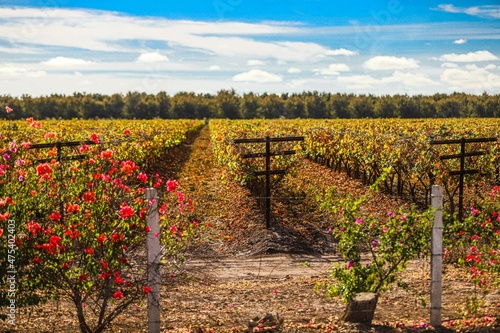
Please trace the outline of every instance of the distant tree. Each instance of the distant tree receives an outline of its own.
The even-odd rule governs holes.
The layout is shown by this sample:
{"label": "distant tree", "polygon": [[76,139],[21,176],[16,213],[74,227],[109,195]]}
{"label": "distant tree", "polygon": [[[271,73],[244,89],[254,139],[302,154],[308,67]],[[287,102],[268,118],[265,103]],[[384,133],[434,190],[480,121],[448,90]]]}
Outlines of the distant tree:
{"label": "distant tree", "polygon": [[395,99],[390,96],[386,95],[376,99],[374,107],[374,116],[378,118],[394,118],[399,116],[399,113],[397,105],[396,105],[394,100]]}
{"label": "distant tree", "polygon": [[329,118],[328,110],[327,107],[326,102],[318,92],[314,90],[314,92],[307,94],[305,97],[306,112],[310,118]]}
{"label": "distant tree", "polygon": [[233,89],[229,90],[220,90],[214,98],[214,102],[217,110],[217,115],[222,118],[237,119],[241,118],[240,107],[240,100],[235,91]]}
{"label": "distant tree", "polygon": [[375,114],[374,111],[374,101],[373,103],[374,98],[370,95],[368,96],[364,95],[360,95],[351,99],[349,106],[353,115],[357,118],[373,118]]}
{"label": "distant tree", "polygon": [[284,103],[285,103],[285,115],[284,113],[285,118],[291,119],[300,118],[307,118],[307,112],[305,103],[302,97],[298,95],[294,94],[293,94],[286,99]]}
{"label": "distant tree", "polygon": [[194,93],[180,92],[176,94],[171,98],[171,112],[174,118],[178,118],[195,119],[199,117],[197,106],[197,98]]}
{"label": "distant tree", "polygon": [[243,118],[247,119],[251,119],[256,118],[258,113],[259,107],[259,98],[251,92],[249,93],[245,93],[241,99],[240,100],[240,112]]}
{"label": "distant tree", "polygon": [[263,94],[260,100],[259,107],[257,114],[257,118],[264,118],[269,119],[278,118],[284,116],[285,112],[285,104],[281,97],[276,94]]}
{"label": "distant tree", "polygon": [[355,116],[351,112],[349,107],[351,99],[355,96],[351,94],[352,95],[341,94],[337,93],[337,94],[331,97],[330,100],[331,117],[336,118],[352,118]]}
{"label": "distant tree", "polygon": [[115,118],[115,119],[124,117],[125,116],[124,112],[125,104],[123,97],[121,94],[114,94],[110,96],[108,96],[105,100],[105,105],[106,109],[107,117],[111,118]]}

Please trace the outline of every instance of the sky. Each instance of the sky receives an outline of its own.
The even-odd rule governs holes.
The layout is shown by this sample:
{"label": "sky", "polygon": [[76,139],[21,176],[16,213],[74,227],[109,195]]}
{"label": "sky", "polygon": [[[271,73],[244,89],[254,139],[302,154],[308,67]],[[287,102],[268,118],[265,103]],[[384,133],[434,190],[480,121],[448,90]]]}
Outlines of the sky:
{"label": "sky", "polygon": [[500,94],[500,0],[482,1],[358,0],[208,0],[162,1],[74,0],[0,0],[0,95],[20,96],[26,94],[33,96],[56,94],[71,95],[76,92],[110,94],[134,91],[153,93],[164,91],[171,95],[180,92],[210,93],[233,89],[238,93],[300,93],[306,91],[383,95],[405,94],[409,95],[462,92],[474,94]]}

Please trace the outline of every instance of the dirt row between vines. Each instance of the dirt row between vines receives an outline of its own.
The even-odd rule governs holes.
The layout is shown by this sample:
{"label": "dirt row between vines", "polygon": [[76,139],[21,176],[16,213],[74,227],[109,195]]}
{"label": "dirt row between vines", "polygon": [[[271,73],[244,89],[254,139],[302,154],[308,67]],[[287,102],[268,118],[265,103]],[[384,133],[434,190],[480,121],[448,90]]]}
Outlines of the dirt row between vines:
{"label": "dirt row between vines", "polygon": [[[335,245],[328,231],[334,217],[328,212],[319,210],[315,197],[332,184],[340,195],[350,194],[359,195],[366,192],[366,185],[307,160],[300,160],[296,173],[285,177],[273,194],[279,198],[273,201],[273,227],[266,231],[264,217],[248,190],[230,179],[224,167],[215,165],[210,142],[209,127],[205,126],[195,138],[169,155],[161,172],[164,177],[177,178],[186,197],[193,199],[195,206],[195,217],[202,227],[200,235],[190,246],[182,272],[165,272],[162,290],[162,332],[245,332],[250,320],[268,313],[277,313],[284,321],[280,332],[327,332],[331,331],[364,332],[436,331],[428,327],[430,271],[428,260],[415,260],[400,278],[409,285],[408,290],[395,289],[381,294],[372,326],[346,324],[341,319],[345,306],[340,299],[327,299],[322,283],[328,282],[328,271],[332,263],[341,260],[335,252]],[[494,332],[500,324],[500,291],[491,290],[485,298],[477,319],[465,314],[467,310],[467,298],[474,296],[474,287],[460,270],[447,265],[443,279],[443,332]],[[47,305],[24,310],[20,313],[16,332],[79,332],[72,305],[64,301],[53,302]],[[147,306],[144,302],[131,308],[114,322],[108,332],[147,332]],[[380,195],[368,205],[368,213],[385,215],[387,211],[396,209],[399,203],[393,199]]]}

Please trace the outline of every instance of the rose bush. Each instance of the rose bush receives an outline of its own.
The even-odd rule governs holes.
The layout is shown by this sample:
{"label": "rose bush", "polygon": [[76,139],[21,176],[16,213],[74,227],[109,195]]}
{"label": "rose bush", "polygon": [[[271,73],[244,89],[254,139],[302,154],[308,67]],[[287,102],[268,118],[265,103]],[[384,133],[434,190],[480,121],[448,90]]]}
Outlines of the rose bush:
{"label": "rose bush", "polygon": [[[132,160],[115,158],[128,155],[103,145],[82,145],[79,150],[87,157],[81,161],[66,161],[57,159],[57,151],[49,149],[49,155],[52,159],[39,160],[40,152],[29,149],[30,143],[19,144],[15,139],[3,137],[2,160],[0,164],[0,276],[2,283],[0,303],[8,302],[7,292],[4,288],[9,269],[7,258],[8,246],[4,239],[8,219],[15,220],[15,253],[16,303],[17,307],[41,303],[50,298],[67,298],[75,305],[81,332],[102,332],[115,318],[129,306],[141,300],[151,289],[147,284],[147,269],[145,254],[145,239],[149,229],[146,225],[146,219],[153,204],[145,199],[145,187],[156,187],[159,192],[159,211],[162,231],[161,238],[165,248],[164,259],[168,262],[169,256],[176,256],[182,249],[195,229],[197,223],[190,220],[189,213],[193,208],[192,203],[180,192],[176,180],[164,181],[159,174],[149,175]],[[94,133],[89,136],[97,144],[98,137]]]}
{"label": "rose bush", "polygon": [[360,198],[349,197],[336,199],[334,189],[321,198],[323,207],[333,210],[339,217],[335,226],[330,229],[338,243],[337,248],[345,259],[344,263],[339,263],[332,268],[331,274],[332,280],[327,285],[327,295],[332,296],[341,296],[346,303],[357,293],[364,292],[380,293],[396,281],[398,271],[405,269],[408,261],[421,255],[425,255],[429,249],[433,216],[432,210],[421,211],[410,205],[403,205],[398,212],[387,212],[386,219],[380,220],[363,211],[362,206],[384,178],[382,177],[372,187],[370,193]]}

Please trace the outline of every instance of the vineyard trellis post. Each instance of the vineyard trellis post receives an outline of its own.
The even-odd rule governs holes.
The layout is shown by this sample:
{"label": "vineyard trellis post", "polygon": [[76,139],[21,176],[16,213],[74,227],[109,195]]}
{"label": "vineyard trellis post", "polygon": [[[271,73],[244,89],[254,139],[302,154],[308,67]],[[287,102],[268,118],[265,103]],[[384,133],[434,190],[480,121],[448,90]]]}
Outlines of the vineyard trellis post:
{"label": "vineyard trellis post", "polygon": [[160,240],[159,215],[157,201],[158,200],[156,188],[146,188],[146,198],[149,211],[147,218],[147,225],[150,229],[147,235],[146,241],[147,251],[147,260],[148,286],[152,289],[148,294],[148,333],[160,333],[160,325],[161,327],[160,314],[161,310],[160,305],[160,288],[161,284],[160,273],[160,263],[161,255]]}
{"label": "vineyard trellis post", "polygon": [[271,142],[305,141],[303,136],[272,138],[268,136],[264,138],[238,139],[233,140],[234,144],[251,143],[265,143],[265,152],[244,154],[240,157],[245,158],[254,158],[265,157],[265,171],[258,171],[253,173],[254,176],[265,176],[265,208],[266,228],[270,230],[271,220],[271,175],[285,174],[285,170],[271,170],[271,156],[288,155],[293,155],[297,152],[294,150],[288,150],[277,152],[271,152]]}
{"label": "vineyard trellis post", "polygon": [[443,224],[443,190],[441,186],[433,184],[431,192],[431,205],[434,210],[434,223],[432,228],[431,241],[431,267],[430,314],[430,322],[431,326],[436,327],[441,326],[442,300],[442,246]]}
{"label": "vineyard trellis post", "polygon": [[459,175],[459,220],[462,221],[463,219],[463,208],[464,186],[465,174],[476,174],[480,171],[476,169],[465,170],[465,158],[468,157],[485,155],[485,152],[483,151],[466,152],[466,143],[478,143],[493,142],[497,141],[497,138],[481,138],[467,139],[463,138],[455,140],[434,140],[430,142],[431,145],[446,144],[460,144],[460,153],[456,154],[446,155],[440,156],[440,160],[456,159],[459,158],[460,160],[460,169],[458,170],[450,171],[450,175]]}

